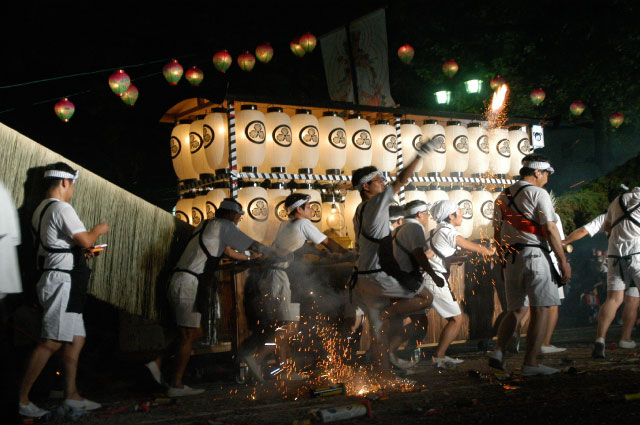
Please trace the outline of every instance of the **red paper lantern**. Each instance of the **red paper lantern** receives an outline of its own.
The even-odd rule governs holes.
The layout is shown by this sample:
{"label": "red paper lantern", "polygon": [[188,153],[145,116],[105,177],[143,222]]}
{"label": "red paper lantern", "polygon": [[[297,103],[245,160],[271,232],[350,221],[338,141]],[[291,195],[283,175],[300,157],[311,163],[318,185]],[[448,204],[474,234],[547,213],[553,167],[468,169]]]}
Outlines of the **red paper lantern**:
{"label": "red paper lantern", "polygon": [[405,44],[398,49],[397,54],[402,63],[406,64],[410,64],[413,58],[415,53],[414,49],[411,45],[407,44]]}
{"label": "red paper lantern", "polygon": [[216,53],[213,57],[213,63],[215,68],[219,71],[223,73],[230,67],[232,63],[232,59],[231,55],[226,51],[228,50],[224,50]]}
{"label": "red paper lantern", "polygon": [[122,101],[126,104],[132,106],[134,106],[138,98],[139,94],[139,92],[137,88],[132,84],[131,84],[128,89],[121,97]]}
{"label": "red paper lantern", "polygon": [[274,53],[273,49],[269,43],[265,43],[256,47],[256,51],[255,51],[258,61],[262,62],[263,63],[269,63],[272,58]]}
{"label": "red paper lantern", "polygon": [[609,120],[611,125],[616,129],[621,126],[624,121],[624,116],[623,114],[619,112],[615,112],[610,116]]}
{"label": "red paper lantern", "polygon": [[497,75],[491,79],[490,82],[490,86],[492,90],[495,90],[500,86],[506,83],[505,79],[499,75]]}
{"label": "red paper lantern", "polygon": [[183,74],[183,68],[175,58],[163,67],[163,74],[168,83],[173,86],[177,85]]}
{"label": "red paper lantern", "polygon": [[585,109],[585,105],[579,100],[575,101],[570,104],[570,111],[573,116],[579,116],[583,113]]}
{"label": "red paper lantern", "polygon": [[254,56],[254,55],[247,51],[244,51],[246,52],[238,56],[237,62],[240,68],[244,71],[249,72],[254,68],[256,60]]}
{"label": "red paper lantern", "polygon": [[530,94],[530,98],[532,103],[536,106],[540,105],[544,100],[546,96],[546,93],[540,88],[533,90]]}
{"label": "red paper lantern", "polygon": [[452,59],[447,61],[443,64],[442,69],[443,72],[447,77],[452,78],[457,72],[459,68],[458,64]]}
{"label": "red paper lantern", "polygon": [[130,77],[123,71],[125,70],[120,69],[111,75],[108,80],[109,85],[112,91],[119,96],[121,96],[125,93],[128,88],[130,84]]}
{"label": "red paper lantern", "polygon": [[298,42],[304,50],[307,53],[311,53],[315,48],[317,44],[317,40],[315,36],[311,33],[307,33],[299,37],[299,41]]}
{"label": "red paper lantern", "polygon": [[290,48],[293,54],[298,57],[302,57],[304,56],[306,52],[303,47],[299,44],[299,39],[295,38],[297,39],[292,40],[290,44]]}
{"label": "red paper lantern", "polygon": [[204,75],[202,70],[196,66],[192,66],[189,70],[186,71],[185,76],[186,80],[193,86],[198,87],[203,80],[204,76]]}
{"label": "red paper lantern", "polygon": [[59,119],[64,122],[68,122],[73,115],[75,111],[75,107],[73,103],[66,98],[64,98],[54,105],[54,110]]}

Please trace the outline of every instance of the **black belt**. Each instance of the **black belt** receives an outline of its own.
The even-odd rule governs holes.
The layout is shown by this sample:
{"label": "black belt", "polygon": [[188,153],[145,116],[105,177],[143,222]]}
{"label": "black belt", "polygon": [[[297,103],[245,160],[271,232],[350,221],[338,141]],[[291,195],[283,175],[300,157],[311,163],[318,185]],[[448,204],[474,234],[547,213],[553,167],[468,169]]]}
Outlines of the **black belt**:
{"label": "black belt", "polygon": [[529,244],[517,243],[509,246],[509,252],[504,256],[512,255],[512,264],[514,264],[517,255],[520,251],[526,247],[532,247],[539,248],[543,253],[549,263],[551,271],[552,278],[558,286],[563,286],[562,279],[554,264],[550,254],[551,252],[549,249],[542,245],[538,244]]}
{"label": "black belt", "polygon": [[42,271],[43,273],[49,271],[53,271],[60,272],[64,273],[71,274],[72,270],[61,269],[49,268],[44,268],[46,269],[42,269]]}
{"label": "black belt", "polygon": [[357,267],[355,265],[349,281],[348,283],[349,291],[349,296],[351,304],[352,302],[352,293],[353,289],[357,283],[358,279],[358,275],[364,275],[378,273],[384,271],[380,268],[381,269],[376,269],[365,271],[359,271]]}
{"label": "black belt", "polygon": [[176,273],[177,272],[181,272],[189,274],[197,278],[201,277],[200,276],[200,274],[198,274],[190,270],[186,269],[183,269],[177,268],[173,270],[172,269],[172,274]]}
{"label": "black belt", "polygon": [[[614,259],[613,266],[617,266],[619,267],[620,275],[624,282],[626,282],[624,275],[624,271],[622,261],[620,260],[624,260],[627,264],[626,265],[630,262],[633,256],[636,255],[640,254],[640,251],[635,253],[630,254],[623,256],[611,255],[607,255],[608,258],[612,258]],[[632,278],[631,285],[629,286],[636,286],[635,283]]]}

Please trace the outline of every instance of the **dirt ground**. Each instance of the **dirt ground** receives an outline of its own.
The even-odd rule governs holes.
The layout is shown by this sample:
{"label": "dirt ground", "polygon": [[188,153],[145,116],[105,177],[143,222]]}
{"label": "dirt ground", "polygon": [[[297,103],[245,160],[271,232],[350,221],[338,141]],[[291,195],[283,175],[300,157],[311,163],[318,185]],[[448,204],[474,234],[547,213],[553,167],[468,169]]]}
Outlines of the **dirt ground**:
{"label": "dirt ground", "polygon": [[[567,352],[541,357],[544,364],[561,369],[562,373],[547,377],[521,377],[519,371],[523,354],[513,354],[508,359],[509,374],[488,368],[485,351],[478,351],[478,341],[454,344],[450,352],[465,361],[453,370],[435,370],[429,361],[434,347],[423,347],[423,359],[408,378],[416,381],[412,389],[401,392],[392,390],[377,394],[379,399],[370,401],[372,416],[341,421],[341,423],[390,424],[427,423],[431,424],[532,423],[572,424],[637,423],[640,418],[640,400],[625,400],[625,395],[640,393],[640,349],[628,350],[608,348],[606,360],[592,360],[591,355],[591,342],[596,329],[590,328],[556,330],[554,344],[568,348]],[[103,408],[75,419],[76,423],[89,424],[289,424],[309,418],[311,410],[348,405],[363,400],[363,396],[336,396],[315,399],[309,396],[310,385],[306,383],[283,385],[281,381],[272,380],[258,385],[251,383],[237,384],[228,365],[221,361],[212,366],[211,359],[195,357],[192,362],[189,383],[208,390],[203,394],[193,397],[168,400],[160,387],[151,388],[141,364],[105,382],[101,388],[95,388],[86,395],[104,404]],[[35,401],[45,408],[55,409],[59,401],[46,398]],[[607,342],[617,341],[620,327],[612,327]],[[63,423],[72,419],[54,415],[46,423]],[[141,407],[146,401],[151,405]]]}

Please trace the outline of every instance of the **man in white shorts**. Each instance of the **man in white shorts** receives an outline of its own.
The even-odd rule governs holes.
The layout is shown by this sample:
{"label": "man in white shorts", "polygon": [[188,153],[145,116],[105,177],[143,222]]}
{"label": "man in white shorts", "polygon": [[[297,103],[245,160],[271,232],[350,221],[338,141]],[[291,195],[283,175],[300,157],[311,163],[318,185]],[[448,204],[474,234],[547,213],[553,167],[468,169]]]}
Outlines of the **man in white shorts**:
{"label": "man in white shorts", "polygon": [[237,224],[244,213],[240,204],[235,199],[227,198],[221,202],[214,219],[202,221],[194,231],[172,274],[169,286],[168,295],[174,311],[179,332],[177,342],[169,344],[165,352],[145,365],[158,383],[162,382],[160,371],[164,357],[171,351],[175,351],[175,364],[167,395],[173,397],[197,395],[205,390],[191,388],[182,382],[184,373],[190,358],[192,344],[202,335],[201,318],[202,308],[201,303],[205,300],[198,296],[198,289],[213,283],[215,271],[222,255],[228,246],[238,251],[250,250],[262,254],[272,252],[271,249],[255,241],[238,229]]}
{"label": "man in white shorts", "polygon": [[451,256],[460,248],[486,256],[493,256],[496,252],[495,245],[488,248],[482,245],[471,242],[464,238],[454,227],[462,225],[463,215],[457,203],[449,200],[443,200],[435,202],[430,210],[431,216],[437,223],[437,227],[430,232],[427,246],[434,254],[428,261],[440,280],[436,279],[429,275],[425,275],[425,282],[434,299],[432,306],[441,317],[447,320],[447,323],[441,332],[436,353],[432,358],[433,366],[440,368],[447,367],[453,364],[462,363],[461,359],[454,359],[446,355],[446,351],[457,335],[462,324],[462,313],[459,305],[452,292],[448,279],[449,271],[445,263],[446,259]]}
{"label": "man in white shorts", "polygon": [[[505,369],[504,353],[505,345],[529,309],[531,317],[527,335],[527,344],[522,371],[523,376],[552,374],[560,371],[537,363],[537,354],[546,334],[549,308],[560,304],[557,285],[569,282],[571,275],[571,269],[565,257],[556,223],[556,214],[549,195],[543,188],[553,170],[548,159],[544,155],[531,154],[523,158],[520,173],[522,179],[504,191],[496,200],[494,238],[501,246],[501,252],[504,256],[504,271],[508,314],[503,318],[498,331],[498,341],[495,350],[489,354],[489,366]],[[561,276],[555,276],[556,271],[549,256],[552,250],[558,260]],[[530,307],[526,308],[527,297]]]}
{"label": "man in white shorts", "polygon": [[88,232],[69,202],[72,197],[78,172],[65,163],[57,163],[45,167],[44,182],[46,189],[45,198],[36,209],[31,220],[36,240],[38,266],[43,272],[37,285],[36,292],[43,311],[41,340],[31,355],[19,389],[19,413],[24,416],[33,417],[40,417],[49,412],[40,408],[29,400],[29,392],[51,356],[60,349],[63,349],[65,387],[65,399],[62,407],[67,410],[91,410],[99,408],[100,404],[84,398],[78,393],[76,382],[78,359],[85,341],[85,328],[82,314],[89,276],[89,272],[85,263],[85,250],[93,246],[99,236],[106,234],[111,229],[107,223],[100,223]]}
{"label": "man in white shorts", "polygon": [[[636,187],[631,191],[616,197],[609,207],[603,227],[604,232],[609,232],[607,284],[607,299],[600,309],[598,316],[597,336],[592,354],[594,358],[605,358],[604,350],[606,333],[623,299],[624,291],[633,288],[637,289],[640,284],[640,187]],[[638,295],[636,291],[633,295]]]}
{"label": "man in white shorts", "polygon": [[[269,339],[276,335],[276,354],[281,366],[286,370],[285,379],[293,381],[307,378],[297,372],[291,356],[290,340],[297,331],[297,324],[300,319],[300,304],[291,302],[291,291],[289,278],[286,271],[290,264],[294,252],[304,247],[307,241],[311,241],[315,245],[321,244],[333,253],[348,254],[347,250],[321,232],[311,221],[313,211],[310,205],[310,195],[294,192],[285,199],[285,207],[288,213],[289,221],[281,226],[273,243],[273,247],[288,255],[289,259],[268,265],[257,283],[260,296],[261,325],[267,335],[263,335],[263,339]],[[263,381],[261,364],[270,351],[269,347],[264,345],[257,346],[248,342],[240,356],[247,364],[251,373],[256,380]]]}
{"label": "man in white shorts", "polygon": [[[386,185],[382,173],[372,166],[364,167],[353,172],[352,184],[360,193],[363,202],[357,208],[353,218],[359,255],[356,265],[357,278],[354,289],[357,300],[363,307],[370,320],[373,329],[372,348],[373,357],[377,362],[383,379],[394,379],[390,372],[388,346],[388,338],[383,333],[383,319],[398,316],[427,307],[432,301],[431,295],[425,290],[418,293],[405,289],[397,280],[382,271],[378,256],[378,249],[381,239],[389,234],[389,205],[394,201],[393,196],[406,184],[424,155],[433,150],[433,142],[429,140],[421,145],[417,157],[401,171],[393,184]],[[391,299],[398,299],[398,302],[390,306]]]}

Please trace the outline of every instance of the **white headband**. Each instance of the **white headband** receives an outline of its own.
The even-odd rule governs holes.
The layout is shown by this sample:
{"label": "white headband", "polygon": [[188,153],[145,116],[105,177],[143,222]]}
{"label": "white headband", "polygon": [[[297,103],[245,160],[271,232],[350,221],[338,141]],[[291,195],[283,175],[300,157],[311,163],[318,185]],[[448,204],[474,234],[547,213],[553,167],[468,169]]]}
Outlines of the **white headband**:
{"label": "white headband", "polygon": [[552,174],[554,173],[554,169],[551,167],[550,163],[541,161],[522,161],[522,166],[526,168],[548,171]]}
{"label": "white headband", "polygon": [[449,200],[442,200],[434,203],[430,210],[431,215],[436,222],[439,223],[443,221],[447,218],[452,214],[456,213],[458,209],[458,205],[456,202]]}
{"label": "white headband", "polygon": [[405,217],[411,217],[415,215],[420,212],[424,212],[428,210],[429,208],[429,204],[424,203],[426,204],[421,204],[413,207],[410,209],[405,209]]}
{"label": "white headband", "polygon": [[74,183],[77,179],[79,174],[79,170],[76,170],[74,175],[68,172],[57,170],[47,170],[49,171],[45,171],[44,176],[46,178],[51,177],[56,178],[71,179]]}
{"label": "white headband", "polygon": [[357,185],[353,186],[358,190],[362,190],[363,185],[370,182],[371,181],[378,175],[382,176],[382,172],[380,171],[374,171],[366,175],[361,178]]}
{"label": "white headband", "polygon": [[290,214],[298,207],[303,205],[310,200],[310,196],[308,194],[306,197],[294,202],[292,205],[290,205],[287,209],[288,214]]}

